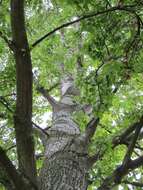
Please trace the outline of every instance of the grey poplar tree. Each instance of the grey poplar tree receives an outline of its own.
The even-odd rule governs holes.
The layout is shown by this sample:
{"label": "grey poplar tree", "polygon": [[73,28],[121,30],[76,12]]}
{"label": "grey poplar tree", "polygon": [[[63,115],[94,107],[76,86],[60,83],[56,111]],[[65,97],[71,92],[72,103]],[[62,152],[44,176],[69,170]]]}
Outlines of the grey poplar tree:
{"label": "grey poplar tree", "polygon": [[[57,101],[49,95],[49,92],[39,85],[37,89],[49,102],[52,108],[53,113],[52,116],[52,127],[47,132],[47,134],[42,134],[42,140],[45,148],[43,165],[40,172],[39,176],[37,176],[34,147],[32,115],[32,90],[33,78],[32,71],[31,54],[26,31],[25,25],[24,0],[11,0],[11,17],[12,41],[6,41],[13,52],[16,65],[16,82],[17,90],[16,109],[14,115],[14,127],[15,131],[18,160],[18,170],[15,167],[7,156],[5,151],[0,146],[0,180],[8,190],[83,190],[87,190],[89,182],[88,179],[88,175],[89,171],[93,165],[102,155],[102,153],[97,152],[91,157],[88,152],[88,147],[99,122],[99,118],[92,118],[85,127],[85,131],[81,133],[78,124],[73,119],[72,114],[75,113],[84,108],[84,105],[78,105],[73,101],[75,96],[79,96],[80,92],[74,85],[74,79],[70,74],[66,74],[62,77],[60,86],[61,94],[60,100]],[[121,182],[122,178],[131,171],[143,164],[143,156],[133,160],[130,159],[134,147],[142,126],[143,118],[141,117],[140,121],[134,124],[117,139],[113,141],[114,146],[121,143],[123,137],[128,133],[135,131],[133,134],[127,153],[121,165],[115,169],[111,175],[104,179],[98,190],[108,190]],[[76,20],[63,25],[57,28],[53,31],[51,33],[82,20],[108,12],[111,12],[117,10],[122,10],[131,11],[127,7],[121,6],[117,6],[101,12],[84,16]],[[48,35],[33,44],[33,47],[42,40],[48,36]]]}

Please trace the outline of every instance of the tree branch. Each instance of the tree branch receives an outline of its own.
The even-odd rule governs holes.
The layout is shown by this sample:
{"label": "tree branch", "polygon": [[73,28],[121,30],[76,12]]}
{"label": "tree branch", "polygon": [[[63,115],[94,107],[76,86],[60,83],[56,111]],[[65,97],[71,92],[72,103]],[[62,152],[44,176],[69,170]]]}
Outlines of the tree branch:
{"label": "tree branch", "polygon": [[135,15],[136,14],[135,11],[134,11],[130,8],[134,8],[136,6],[134,5],[129,5],[127,6],[122,6],[122,7],[120,6],[112,7],[108,9],[102,11],[86,14],[88,15],[81,16],[77,19],[73,21],[69,22],[68,22],[57,27],[40,38],[31,45],[31,50],[45,39],[53,34],[58,31],[69,26],[79,22],[86,19],[90,19],[90,18],[94,17],[107,13],[117,11],[123,11],[128,12]]}
{"label": "tree branch", "polygon": [[91,119],[91,120],[87,125],[85,132],[82,138],[83,138],[84,144],[85,142],[87,146],[88,145],[91,139],[95,133],[97,126],[99,122],[99,118],[95,118]]}
{"label": "tree branch", "polygon": [[32,85],[33,81],[32,74],[32,67],[30,51],[28,42],[27,37],[25,25],[24,4],[25,0],[11,0],[10,8],[11,12],[11,18],[12,36],[12,40],[15,46],[14,55],[15,60],[16,64],[16,83],[17,91],[16,96],[17,94],[16,105],[16,109],[14,117],[14,123],[16,138],[17,151],[18,155],[19,167],[22,172],[23,173],[27,176],[28,176],[32,183],[36,185],[37,181],[36,166],[34,154],[34,141],[32,133],[32,121],[31,123],[32,115]]}
{"label": "tree branch", "polygon": [[0,96],[0,102],[9,112],[13,113],[13,111],[9,105],[9,104],[6,99],[2,96]]}
{"label": "tree branch", "polygon": [[132,181],[134,182],[131,182],[127,180],[123,180],[122,183],[134,186],[139,187],[143,187],[143,183],[136,182]]}
{"label": "tree branch", "polygon": [[5,187],[6,187],[7,190],[16,190],[15,186],[11,180],[9,178],[5,170],[1,165],[0,163],[0,184],[1,184]]}
{"label": "tree branch", "polygon": [[106,177],[101,185],[98,189],[99,190],[109,190],[115,186],[121,183],[122,178],[130,172],[135,169],[143,165],[143,156],[140,156],[140,157],[134,160],[131,160],[127,165],[123,165],[123,164],[116,168],[110,176]]}
{"label": "tree branch", "polygon": [[140,120],[137,122],[136,122],[127,128],[123,133],[118,136],[114,137],[116,138],[113,138],[112,142],[113,146],[114,149],[117,145],[122,144],[127,144],[127,143],[129,140],[131,136],[131,135],[135,129],[139,126],[143,125],[143,116],[141,116]]}
{"label": "tree branch", "polygon": [[37,87],[37,91],[41,93],[48,101],[52,107],[55,107],[57,105],[57,101],[51,96],[49,95],[49,91],[45,89],[42,87]]}
{"label": "tree branch", "polygon": [[106,151],[103,151],[99,150],[98,152],[88,158],[87,163],[88,163],[88,167],[89,169],[92,168],[95,163],[102,158],[105,152]]}
{"label": "tree branch", "polygon": [[2,32],[1,30],[0,32],[0,36],[5,42],[12,51],[14,50],[14,45],[12,41],[8,40],[8,39]]}
{"label": "tree branch", "polygon": [[47,130],[43,129],[33,122],[31,123],[36,127],[33,129],[36,134],[38,134],[38,135],[41,140],[43,145],[45,146],[46,145],[46,141],[49,136],[49,134],[45,131]]}
{"label": "tree branch", "polygon": [[18,173],[16,169],[12,163],[7,156],[4,150],[0,147],[0,163],[1,165],[5,170],[9,178],[11,179],[17,190],[21,189],[22,190],[26,190],[28,187],[24,182],[22,179],[22,177]]}
{"label": "tree branch", "polygon": [[45,131],[46,130],[42,128],[34,122],[32,122],[33,125],[44,134],[48,137],[49,137],[49,134]]}
{"label": "tree branch", "polygon": [[138,138],[140,132],[143,124],[143,119],[142,117],[140,122],[139,122],[137,127],[136,128],[135,133],[128,147],[128,149],[123,161],[123,164],[124,166],[127,165],[131,158],[132,153],[135,147],[136,142]]}
{"label": "tree branch", "polygon": [[48,101],[52,107],[55,107],[57,105],[57,101],[51,96],[50,96],[49,92],[51,91],[59,85],[59,82],[56,83],[48,89],[46,89],[42,86],[40,85],[36,75],[36,73],[34,73],[34,83],[36,87],[36,90],[44,96]]}
{"label": "tree branch", "polygon": [[121,165],[114,170],[110,176],[106,177],[101,185],[98,189],[99,190],[109,190],[113,187],[121,183],[122,178],[130,172],[135,169],[141,166],[142,166],[143,162],[143,156],[141,156],[134,160],[131,160],[131,156],[133,151],[135,147],[135,144],[140,133],[141,129],[143,125],[143,116],[141,116],[140,120],[129,127],[120,135],[118,139],[116,138],[112,141],[113,145],[113,148],[119,144],[125,144],[126,140],[127,138],[128,140],[128,135],[131,135],[135,129],[135,133],[132,136],[132,137],[128,143],[128,150]]}
{"label": "tree branch", "polygon": [[[14,112],[11,107],[8,101],[2,96],[0,96],[0,102],[9,112],[14,114]],[[32,120],[32,125],[33,125],[39,130],[47,136],[49,136],[47,132],[34,122]],[[1,113],[0,112],[0,117],[2,117],[2,119],[5,115]],[[28,122],[27,120],[26,122]]]}

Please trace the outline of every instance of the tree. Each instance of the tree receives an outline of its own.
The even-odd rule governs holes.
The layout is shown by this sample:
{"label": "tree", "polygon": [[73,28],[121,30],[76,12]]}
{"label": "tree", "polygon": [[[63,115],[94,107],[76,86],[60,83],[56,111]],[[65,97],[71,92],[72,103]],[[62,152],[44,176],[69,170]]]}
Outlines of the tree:
{"label": "tree", "polygon": [[[120,189],[143,189],[142,169],[143,159],[142,152],[143,122],[142,95],[143,91],[142,78],[142,30],[143,26],[142,15],[143,3],[137,0],[129,1],[103,0],[105,1],[96,0],[82,1],[78,0],[70,1],[50,1],[34,0],[28,1],[20,0],[0,1],[1,16],[0,33],[1,41],[0,45],[1,63],[0,87],[1,91],[0,98],[0,133],[1,137],[0,156],[0,179],[1,187],[10,190],[77,190],[96,189],[101,190]],[[48,115],[46,126],[41,126],[44,114]],[[52,117],[48,116],[52,111]]]}

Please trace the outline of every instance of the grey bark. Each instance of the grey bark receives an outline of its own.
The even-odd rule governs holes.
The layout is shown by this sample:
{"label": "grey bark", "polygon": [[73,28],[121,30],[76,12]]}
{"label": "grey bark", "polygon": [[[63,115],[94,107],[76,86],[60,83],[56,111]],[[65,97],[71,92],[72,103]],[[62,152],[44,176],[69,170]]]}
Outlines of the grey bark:
{"label": "grey bark", "polygon": [[40,177],[40,185],[39,189],[42,190],[86,190],[88,185],[87,183],[88,163],[88,156],[87,147],[85,144],[83,136],[80,132],[78,124],[73,120],[72,114],[76,111],[77,106],[78,105],[74,103],[73,98],[74,96],[79,94],[78,90],[74,87],[72,78],[67,76],[65,81],[65,79],[62,80],[61,91],[62,97],[60,101],[53,107],[53,111],[52,126],[48,131],[49,137],[46,144],[45,153],[45,159],[41,170]]}

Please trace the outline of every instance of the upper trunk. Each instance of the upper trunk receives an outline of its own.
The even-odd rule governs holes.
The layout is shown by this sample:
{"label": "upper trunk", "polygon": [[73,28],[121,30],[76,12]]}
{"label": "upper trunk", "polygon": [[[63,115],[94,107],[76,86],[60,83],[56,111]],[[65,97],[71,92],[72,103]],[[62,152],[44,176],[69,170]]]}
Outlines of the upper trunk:
{"label": "upper trunk", "polygon": [[73,102],[73,98],[77,93],[79,91],[74,88],[73,81],[70,77],[66,77],[62,82],[61,89],[62,93],[62,97],[60,101],[53,109],[53,113],[52,126],[48,132],[50,136],[47,141],[45,155],[45,160],[41,171],[40,178],[40,190],[87,190],[87,170],[88,172],[87,163],[87,157],[88,159],[87,149],[84,145],[80,139],[80,132],[78,124],[73,120],[72,114],[76,109],[77,105]]}

